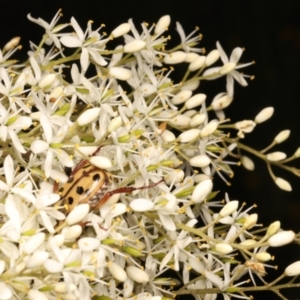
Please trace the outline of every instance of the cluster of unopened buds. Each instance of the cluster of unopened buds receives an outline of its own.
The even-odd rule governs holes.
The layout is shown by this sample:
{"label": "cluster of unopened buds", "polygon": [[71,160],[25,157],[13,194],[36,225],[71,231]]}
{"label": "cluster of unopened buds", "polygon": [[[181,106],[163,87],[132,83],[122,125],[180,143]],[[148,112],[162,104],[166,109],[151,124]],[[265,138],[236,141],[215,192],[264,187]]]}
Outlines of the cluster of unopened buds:
{"label": "cluster of unopened buds", "polygon": [[[262,151],[258,151],[240,142],[255,126],[273,115],[273,107],[264,108],[253,120],[243,120],[231,125],[223,111],[234,99],[234,79],[243,86],[247,85],[246,76],[238,70],[253,63],[239,64],[243,48],[235,48],[229,59],[218,41],[215,49],[205,55],[204,48],[196,48],[202,37],[196,30],[186,37],[181,24],[175,24],[182,42],[172,49],[168,49],[169,36],[165,35],[170,24],[170,16],[164,16],[153,26],[143,23],[139,32],[131,19],[108,34],[103,32],[103,26],[93,30],[91,21],[84,32],[73,16],[70,24],[58,24],[61,15],[59,11],[50,24],[41,19],[28,18],[45,29],[45,34],[37,46],[31,41],[27,61],[19,63],[12,58],[19,46],[19,38],[12,39],[0,52],[0,198],[0,300],[12,299],[151,300],[173,299],[180,295],[190,295],[196,299],[216,299],[219,293],[225,298],[251,299],[249,293],[264,289],[272,291],[285,300],[277,286],[285,276],[292,276],[289,287],[297,286],[294,277],[300,274],[300,261],[290,265],[274,282],[265,282],[267,267],[274,268],[269,248],[282,246],[297,240],[295,232],[281,230],[279,220],[264,228],[257,225],[258,216],[237,201],[213,191],[213,180],[220,178],[229,184],[228,179],[233,176],[232,165],[242,163],[247,169],[254,170],[254,163],[250,158],[241,154],[247,152],[265,161],[275,183],[283,190],[291,191],[291,185],[285,180],[274,175],[271,166],[277,166],[299,175],[300,171],[286,164],[300,156],[300,149],[288,159],[283,152],[270,152],[271,148],[287,139],[290,132],[286,130],[279,133],[271,144]],[[205,93],[198,93],[201,80],[213,80],[221,77],[226,77],[226,90],[209,100]],[[172,82],[171,76],[179,63],[186,71],[179,83]]]}

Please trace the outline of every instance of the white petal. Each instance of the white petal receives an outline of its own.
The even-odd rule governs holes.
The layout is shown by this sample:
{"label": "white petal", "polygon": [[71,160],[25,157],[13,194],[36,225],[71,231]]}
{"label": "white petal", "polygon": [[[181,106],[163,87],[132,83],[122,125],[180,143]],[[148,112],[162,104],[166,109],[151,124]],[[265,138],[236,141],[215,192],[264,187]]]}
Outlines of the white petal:
{"label": "white petal", "polygon": [[26,153],[26,151],[22,145],[17,135],[14,131],[9,129],[8,132],[11,139],[12,139],[13,145],[16,149],[18,151],[21,153]]}
{"label": "white petal", "polygon": [[16,231],[20,232],[21,228],[21,218],[18,210],[15,204],[14,199],[12,195],[8,195],[5,202],[5,211],[7,215],[10,219],[13,224]]}
{"label": "white petal", "polygon": [[77,48],[82,47],[82,41],[80,41],[77,37],[71,36],[64,36],[60,38],[61,43],[65,46],[71,48]]}
{"label": "white petal", "polygon": [[40,247],[45,240],[46,235],[45,234],[45,233],[40,232],[29,238],[25,244],[23,249],[26,254],[30,254],[34,252],[36,249]]}
{"label": "white petal", "polygon": [[36,203],[36,199],[34,195],[30,192],[22,188],[12,188],[11,191],[16,194],[24,198],[30,202],[35,204]]}
{"label": "white petal", "polygon": [[14,166],[12,158],[9,154],[5,159],[4,162],[4,172],[5,174],[6,184],[11,187],[13,185],[14,173]]}
{"label": "white petal", "polygon": [[45,251],[40,251],[33,253],[26,263],[26,267],[30,269],[37,268],[44,264],[44,262],[48,259],[49,255],[49,253]]}
{"label": "white petal", "polygon": [[168,215],[163,214],[159,214],[159,217],[165,229],[169,231],[175,231],[176,229],[176,227],[174,223],[172,218]]}
{"label": "white petal", "polygon": [[51,149],[55,152],[58,159],[63,165],[70,168],[74,166],[74,163],[72,159],[69,154],[64,151],[65,150],[60,149],[56,150],[58,149]]}

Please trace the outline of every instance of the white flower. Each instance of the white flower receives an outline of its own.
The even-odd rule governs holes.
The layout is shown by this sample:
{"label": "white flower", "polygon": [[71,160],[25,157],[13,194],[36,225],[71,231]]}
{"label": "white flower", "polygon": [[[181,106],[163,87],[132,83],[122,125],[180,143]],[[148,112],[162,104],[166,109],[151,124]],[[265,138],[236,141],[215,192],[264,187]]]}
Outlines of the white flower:
{"label": "white flower", "polygon": [[233,87],[234,85],[234,79],[243,86],[247,86],[248,85],[245,79],[244,80],[245,75],[243,75],[236,70],[246,67],[253,63],[238,64],[240,58],[242,54],[243,50],[242,48],[238,47],[233,50],[229,59],[221,46],[219,42],[217,42],[216,45],[220,55],[221,60],[225,64],[221,67],[216,67],[208,69],[203,73],[203,76],[208,76],[212,74],[217,74],[213,79],[221,76],[226,75],[227,82],[226,87],[227,92],[230,97],[233,97],[234,93]]}
{"label": "white flower", "polygon": [[56,26],[56,24],[58,21],[60,17],[60,9],[56,14],[52,20],[50,24],[40,18],[36,19],[32,18],[30,14],[27,15],[28,19],[33,22],[43,27],[45,30],[48,38],[47,38],[46,42],[48,45],[52,44],[53,41],[55,45],[59,50],[61,47],[57,33],[70,24],[61,24]]}
{"label": "white flower", "polygon": [[80,61],[83,72],[85,72],[89,65],[89,54],[95,62],[101,66],[107,65],[106,61],[99,53],[99,49],[103,49],[103,45],[107,42],[104,40],[101,41],[101,38],[97,31],[91,31],[91,22],[88,23],[88,27],[85,33],[82,30],[77,22],[73,16],[71,19],[71,23],[76,33],[76,36],[72,35],[65,35],[59,39],[64,46],[72,48],[76,47],[77,48],[81,48],[81,54]]}
{"label": "white flower", "polygon": [[202,37],[200,34],[196,35],[194,34],[197,33],[199,29],[197,28],[187,36],[185,34],[184,30],[179,22],[176,22],[176,28],[178,32],[181,39],[181,44],[183,48],[186,52],[196,52],[200,53],[204,51],[203,50],[202,48],[195,48],[194,45],[197,45],[199,41],[200,41]]}

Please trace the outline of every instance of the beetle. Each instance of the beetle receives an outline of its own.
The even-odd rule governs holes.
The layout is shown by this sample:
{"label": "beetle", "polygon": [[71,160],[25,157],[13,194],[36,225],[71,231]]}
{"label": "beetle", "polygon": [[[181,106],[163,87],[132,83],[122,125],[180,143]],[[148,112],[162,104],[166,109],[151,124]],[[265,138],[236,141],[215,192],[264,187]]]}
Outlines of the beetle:
{"label": "beetle", "polygon": [[[129,193],[134,191],[153,187],[165,180],[163,178],[157,182],[146,186],[136,187],[131,186],[118,188],[108,191],[112,184],[111,173],[106,170],[97,167],[93,165],[86,159],[80,161],[71,173],[68,180],[58,191],[61,196],[61,200],[56,204],[59,206],[64,206],[63,211],[67,216],[78,204],[88,203],[90,207],[90,212],[99,209],[113,194]],[[91,155],[93,156],[103,147],[101,146]]]}

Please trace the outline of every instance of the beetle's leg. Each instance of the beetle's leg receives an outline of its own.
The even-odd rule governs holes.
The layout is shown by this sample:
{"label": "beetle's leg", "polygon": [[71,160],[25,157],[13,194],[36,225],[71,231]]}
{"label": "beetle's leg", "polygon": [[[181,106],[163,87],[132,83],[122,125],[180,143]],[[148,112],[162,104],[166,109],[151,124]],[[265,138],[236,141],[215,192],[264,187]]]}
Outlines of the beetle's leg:
{"label": "beetle's leg", "polygon": [[[73,170],[70,175],[70,177],[72,176],[80,169],[85,165],[90,162],[88,161],[90,160],[84,159],[82,160],[77,164]],[[91,157],[98,153],[103,146],[102,144],[101,146],[100,146],[90,155],[89,156]]]}
{"label": "beetle's leg", "polygon": [[94,210],[99,209],[102,205],[106,203],[110,197],[116,194],[125,193],[130,193],[136,190],[148,189],[149,188],[154,187],[164,181],[164,178],[161,179],[161,180],[153,184],[145,186],[139,187],[124,187],[118,188],[114,190],[107,192],[104,196],[93,209]]}

